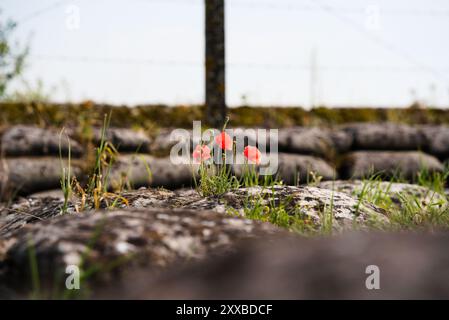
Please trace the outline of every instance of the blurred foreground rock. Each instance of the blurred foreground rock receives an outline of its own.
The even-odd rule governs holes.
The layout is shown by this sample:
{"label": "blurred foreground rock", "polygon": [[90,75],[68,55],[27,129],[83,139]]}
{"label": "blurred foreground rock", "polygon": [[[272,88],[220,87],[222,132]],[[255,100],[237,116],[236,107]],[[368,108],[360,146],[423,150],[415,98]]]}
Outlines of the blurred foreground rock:
{"label": "blurred foreground rock", "polygon": [[[29,197],[0,210],[0,297],[27,297],[31,290],[29,268],[31,251],[37,262],[43,295],[50,290],[64,290],[65,266],[73,264],[94,272],[81,284],[97,297],[134,298],[283,298],[370,297],[413,296],[403,280],[397,278],[398,287],[370,296],[374,292],[364,289],[366,265],[375,264],[381,268],[381,287],[390,285],[390,276],[384,278],[389,271],[392,276],[398,276],[399,264],[406,269],[404,279],[410,280],[413,275],[428,277],[431,269],[442,270],[449,261],[442,253],[449,239],[443,238],[444,244],[433,249],[428,239],[419,240],[412,237],[402,240],[402,236],[372,235],[365,233],[343,237],[309,240],[302,238],[274,240],[279,237],[287,237],[287,232],[270,224],[243,219],[245,214],[252,206],[274,206],[309,222],[312,228],[325,228],[328,233],[381,227],[388,222],[388,212],[365,201],[358,201],[342,180],[336,188],[346,193],[323,188],[283,186],[242,188],[228,192],[220,196],[202,197],[194,190],[141,189],[121,193],[130,205],[118,204],[116,209],[77,213],[73,203],[69,205],[67,214],[61,214],[62,199],[50,197]],[[416,189],[400,184],[390,187],[398,192],[421,192],[420,186]],[[417,285],[428,291],[424,296],[435,294],[429,283],[414,280],[411,285]],[[239,242],[252,237],[258,242]]]}
{"label": "blurred foreground rock", "polygon": [[[114,285],[97,293],[95,298],[158,299],[449,299],[449,259],[447,252],[449,237],[448,233],[428,234],[414,234],[356,233],[333,237],[308,239],[304,238],[294,238],[269,242],[259,240],[244,243],[233,253],[220,257],[216,257],[182,268],[173,268],[156,279],[149,280],[150,273],[142,269],[136,270]],[[380,289],[367,290],[366,283],[374,283],[368,277],[373,274],[373,270],[367,270],[368,266],[378,267]]]}
{"label": "blurred foreground rock", "polygon": [[100,281],[115,281],[118,271],[133,266],[143,266],[148,270],[160,269],[172,264],[178,265],[193,259],[202,259],[217,250],[227,251],[239,240],[251,237],[269,236],[283,231],[269,224],[224,215],[209,211],[198,211],[179,209],[129,209],[122,210],[91,212],[76,214],[69,214],[23,227],[6,238],[0,238],[0,292],[8,292],[12,287],[17,295],[21,290],[25,294],[30,292],[30,278],[29,269],[30,249],[36,262],[41,282],[45,288],[63,290],[65,286],[64,277],[66,265],[76,265],[85,270],[98,270],[90,277]]}

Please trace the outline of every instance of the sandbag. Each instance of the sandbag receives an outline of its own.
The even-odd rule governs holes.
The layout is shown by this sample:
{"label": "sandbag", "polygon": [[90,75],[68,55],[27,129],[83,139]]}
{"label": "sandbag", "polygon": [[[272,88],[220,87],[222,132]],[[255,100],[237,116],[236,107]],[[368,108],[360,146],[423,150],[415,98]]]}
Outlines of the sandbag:
{"label": "sandbag", "polygon": [[320,156],[326,158],[332,158],[336,153],[348,151],[351,146],[352,140],[350,135],[343,131],[337,130],[332,130],[324,128],[313,127],[309,128],[303,127],[296,127],[292,128],[279,129],[279,151],[284,152],[299,153],[299,154]]}
{"label": "sandbag", "polygon": [[420,150],[426,147],[426,139],[423,133],[418,128],[409,126],[408,125],[388,123],[355,123],[343,127],[343,130],[352,135],[353,140],[352,147],[353,150]]}
{"label": "sandbag", "polygon": [[345,178],[366,178],[377,173],[387,177],[399,177],[410,180],[413,180],[421,170],[426,170],[429,172],[442,172],[444,168],[441,162],[433,156],[421,152],[413,151],[360,151],[347,154],[342,160],[340,170],[341,176]]}
{"label": "sandbag", "polygon": [[[5,158],[1,160],[0,177],[0,183],[3,196],[4,195],[27,194],[35,192],[60,188],[60,183],[62,176],[62,167],[68,167],[67,159],[63,159],[62,165],[60,159],[55,157],[32,157],[30,158],[20,157],[18,158]],[[82,171],[79,166],[72,161],[71,168],[72,176],[79,177]]]}
{"label": "sandbag", "polygon": [[[190,164],[173,164],[169,157],[161,158],[157,158],[149,155],[139,154],[131,155],[120,155],[110,169],[109,177],[110,183],[112,188],[117,188],[121,186],[126,186],[136,188],[143,186],[147,186],[173,188],[192,185],[193,173],[195,170]],[[106,167],[105,171],[109,170]]]}
{"label": "sandbag", "polygon": [[421,126],[420,129],[422,133],[423,133],[427,140],[427,146],[426,150],[431,154],[441,158],[449,158],[449,126]]}
{"label": "sandbag", "polygon": [[[282,180],[285,184],[290,185],[304,184],[315,181],[316,179],[329,180],[336,178],[336,173],[333,167],[323,159],[313,156],[292,154],[282,153],[278,153],[278,167],[274,175],[277,179]],[[233,171],[237,177],[242,177],[244,170],[253,170],[252,165],[239,164],[241,165],[233,165]],[[273,158],[275,155],[271,155]]]}
{"label": "sandbag", "polygon": [[6,156],[29,156],[52,155],[59,155],[61,150],[62,155],[67,156],[70,145],[71,157],[78,157],[82,155],[82,147],[78,142],[59,132],[53,129],[44,129],[31,126],[18,125],[10,128],[5,131],[1,139],[1,146],[2,154]]}
{"label": "sandbag", "polygon": [[[124,128],[108,128],[105,133],[105,139],[113,144],[115,148],[121,152],[136,152],[145,153],[149,152],[150,148],[151,140],[142,130],[137,131],[135,130]],[[93,133],[93,139],[95,144],[98,145],[100,144],[102,136],[102,128],[94,128]]]}

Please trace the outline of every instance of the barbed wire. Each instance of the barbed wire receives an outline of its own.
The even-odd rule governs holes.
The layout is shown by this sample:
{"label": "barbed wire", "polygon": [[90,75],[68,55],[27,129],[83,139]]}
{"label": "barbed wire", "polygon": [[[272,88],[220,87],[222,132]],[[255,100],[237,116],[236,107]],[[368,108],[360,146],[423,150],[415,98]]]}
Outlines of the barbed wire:
{"label": "barbed wire", "polygon": [[60,7],[65,4],[67,4],[67,0],[62,0],[52,3],[52,4],[36,10],[23,17],[18,19],[19,26],[23,23],[25,23],[36,18],[45,14]]}
{"label": "barbed wire", "polygon": [[[262,8],[305,11],[320,11],[331,15],[354,30],[364,35],[364,37],[378,46],[402,58],[413,66],[407,68],[392,66],[383,67],[377,66],[319,66],[320,71],[325,70],[352,71],[368,71],[425,72],[433,74],[434,77],[449,82],[449,77],[441,71],[448,69],[446,68],[435,68],[424,64],[416,59],[412,55],[391,43],[369,32],[363,28],[357,23],[342,13],[361,13],[366,11],[359,8],[338,7],[319,0],[313,1],[309,5],[294,3],[287,3],[267,1],[242,0],[238,1],[225,0],[226,6],[237,7],[245,7],[255,9]],[[59,61],[128,64],[176,66],[203,66],[201,62],[169,60],[136,59],[130,58],[78,57],[35,55],[36,59]],[[287,69],[295,70],[299,69],[310,70],[311,66],[304,65],[255,63],[231,63],[227,63],[229,67],[239,67],[267,69]],[[33,12],[19,20],[19,24],[29,21],[46,13],[60,7],[65,4],[69,4],[68,0],[63,0],[54,2],[50,5]],[[449,11],[430,11],[398,10],[394,11],[382,11],[382,13],[409,14],[421,14],[435,16],[449,16]],[[148,3],[179,4],[188,4],[203,5],[203,0],[135,0]]]}
{"label": "barbed wire", "polygon": [[[288,3],[254,0],[245,0],[233,1],[227,0],[228,5],[231,7],[244,7],[252,9],[271,9],[289,11],[293,10],[298,11],[312,12],[315,11],[319,12],[320,10],[315,7],[313,3],[308,5],[289,2]],[[380,14],[393,15],[405,15],[420,16],[443,17],[449,16],[449,8],[445,10],[416,10],[400,8],[396,8],[394,9],[380,10]],[[355,8],[331,5],[328,6],[333,10],[341,13],[354,14],[367,14],[366,7],[359,7]],[[149,1],[161,1],[159,0],[146,0]],[[380,8],[383,6],[376,6]]]}
{"label": "barbed wire", "polygon": [[[225,0],[225,5],[229,8],[234,8],[263,9],[290,11],[318,12],[321,11],[312,4],[298,4],[298,2],[288,2],[252,0]],[[434,17],[445,17],[449,16],[449,8],[441,10],[427,10],[429,9],[422,10],[403,8],[396,8],[392,9],[382,9],[380,14],[393,15],[427,16]],[[135,0],[135,1],[151,3],[176,4],[191,5],[203,5],[205,0]],[[360,7],[354,8],[334,5],[330,7],[334,10],[342,13],[353,14],[366,14],[366,7]],[[383,6],[377,6],[380,8]]]}
{"label": "barbed wire", "polygon": [[[29,57],[38,60],[45,60],[53,62],[84,63],[124,64],[148,65],[157,66],[171,66],[176,67],[180,66],[203,67],[204,63],[201,61],[188,61],[174,60],[152,59],[109,57],[77,56],[52,55],[38,54],[34,54]],[[321,71],[337,71],[364,72],[368,71],[385,72],[428,72],[427,67],[408,67],[381,65],[368,65],[354,66],[336,65],[332,66],[328,65],[316,66]],[[244,62],[230,62],[226,65],[232,68],[245,68],[268,69],[275,69],[310,70],[311,65],[291,64],[254,63]],[[449,65],[437,68],[449,72]]]}
{"label": "barbed wire", "polygon": [[[318,12],[321,11],[312,4],[301,4],[289,2],[285,3],[280,2],[253,0],[240,0],[238,1],[226,0],[225,5],[229,8],[263,9],[289,11],[304,12]],[[379,13],[387,15],[398,15],[419,16],[438,17],[447,18],[449,15],[449,9],[437,10],[422,10],[399,8],[393,9],[382,9]],[[39,9],[19,19],[19,23],[27,22],[60,7],[65,4],[71,4],[74,2],[70,0],[64,0],[58,1]],[[144,3],[153,3],[177,5],[203,5],[204,0],[133,0]],[[328,7],[335,12],[350,14],[366,14],[366,8],[356,8],[328,5]]]}
{"label": "barbed wire", "polygon": [[331,15],[357,32],[363,35],[369,40],[378,46],[400,57],[405,60],[409,63],[423,70],[427,70],[427,72],[433,74],[434,77],[446,82],[449,83],[449,78],[447,74],[442,73],[438,70],[436,70],[432,67],[427,65],[420,61],[419,61],[412,55],[393,44],[384,39],[379,37],[363,28],[357,23],[343,15],[337,13],[332,7],[320,0],[315,0],[314,2],[322,11],[327,13]]}
{"label": "barbed wire", "polygon": [[154,65],[173,66],[197,66],[203,64],[199,61],[191,61],[173,60],[151,59],[133,58],[113,57],[115,58],[107,57],[81,56],[52,55],[38,54],[32,54],[29,58],[40,60],[46,60],[58,62],[68,62],[91,63],[120,64]]}

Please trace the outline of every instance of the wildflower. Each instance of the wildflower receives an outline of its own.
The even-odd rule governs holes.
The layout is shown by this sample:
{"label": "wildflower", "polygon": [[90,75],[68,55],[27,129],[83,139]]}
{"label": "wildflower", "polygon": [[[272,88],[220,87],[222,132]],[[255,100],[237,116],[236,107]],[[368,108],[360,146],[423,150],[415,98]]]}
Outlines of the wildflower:
{"label": "wildflower", "polygon": [[246,146],[244,150],[244,155],[248,160],[248,162],[252,163],[259,164],[261,160],[261,153],[256,146]]}
{"label": "wildflower", "polygon": [[215,137],[215,141],[219,146],[221,149],[226,150],[232,150],[233,144],[232,138],[225,132],[224,131]]}
{"label": "wildflower", "polygon": [[192,155],[196,163],[199,163],[208,159],[211,158],[211,152],[210,148],[206,145],[202,146],[201,145],[197,145],[194,150]]}

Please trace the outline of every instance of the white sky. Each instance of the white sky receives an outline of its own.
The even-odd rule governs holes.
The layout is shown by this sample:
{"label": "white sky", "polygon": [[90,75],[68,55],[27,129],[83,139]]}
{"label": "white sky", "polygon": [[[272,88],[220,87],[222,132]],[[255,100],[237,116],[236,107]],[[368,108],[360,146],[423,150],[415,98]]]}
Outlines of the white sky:
{"label": "white sky", "polygon": [[[311,101],[328,105],[407,106],[413,101],[412,89],[420,100],[449,107],[449,0],[370,0],[226,0],[227,100],[230,105],[240,105],[244,94],[249,104],[310,106]],[[116,104],[164,103],[171,104],[201,103],[204,96],[203,72],[204,36],[204,13],[203,0],[0,0],[1,18],[9,17],[18,21],[17,38],[23,41],[30,38],[31,56],[25,77],[29,82],[40,78],[48,88],[54,85],[60,86],[54,97],[58,101],[70,100],[75,102],[87,99]],[[314,93],[312,98],[310,80],[314,76]]]}

